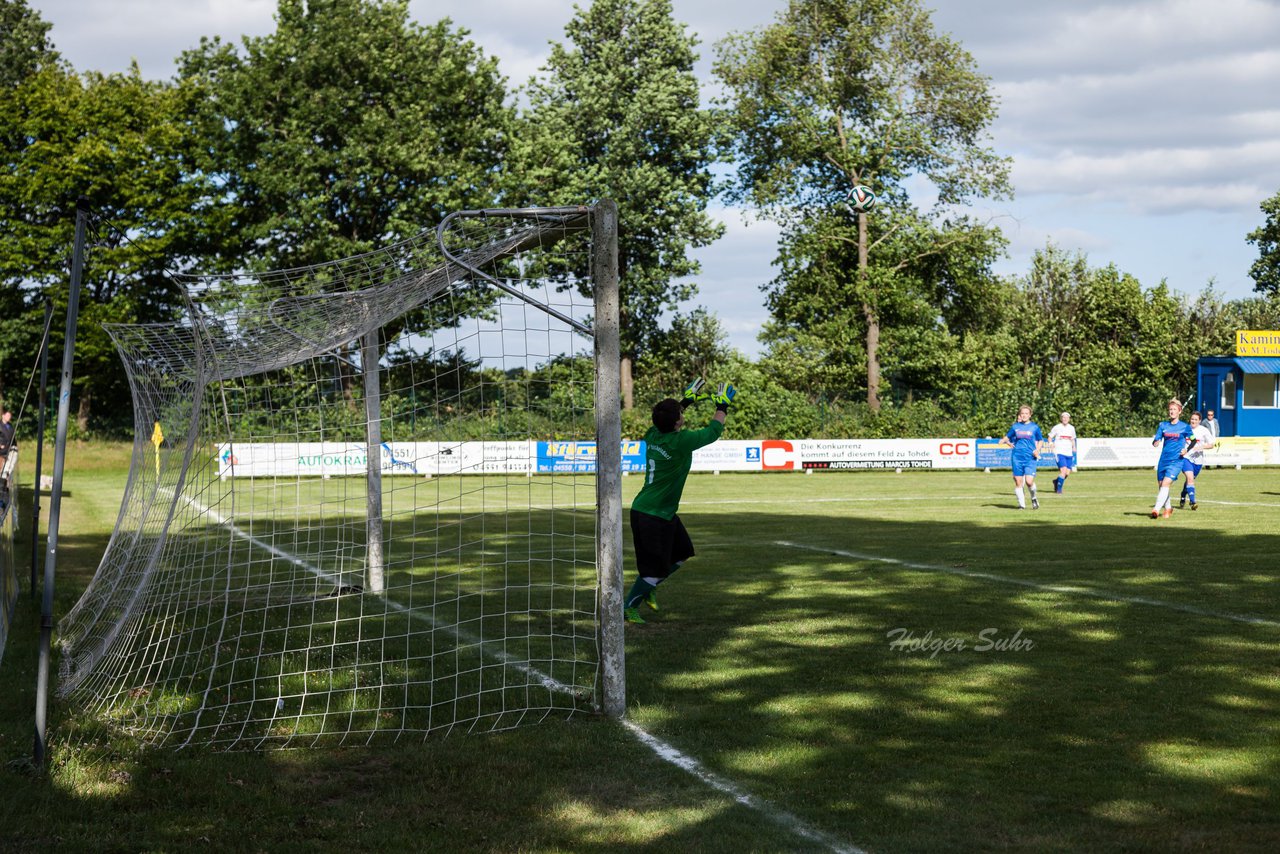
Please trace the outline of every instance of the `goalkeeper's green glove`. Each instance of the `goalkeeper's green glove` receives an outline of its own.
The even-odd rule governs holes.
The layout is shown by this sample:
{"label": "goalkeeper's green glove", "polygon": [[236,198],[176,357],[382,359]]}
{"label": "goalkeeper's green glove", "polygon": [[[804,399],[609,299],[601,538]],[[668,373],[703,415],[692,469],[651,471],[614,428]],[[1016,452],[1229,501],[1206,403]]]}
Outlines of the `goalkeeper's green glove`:
{"label": "goalkeeper's green glove", "polygon": [[702,390],[706,382],[700,377],[694,380],[685,388],[681,402],[682,408],[686,408],[701,400],[706,399],[711,396]]}
{"label": "goalkeeper's green glove", "polygon": [[737,393],[735,387],[730,383],[725,383],[721,382],[716,391],[711,397],[716,406],[717,410],[727,412],[728,408],[734,401]]}

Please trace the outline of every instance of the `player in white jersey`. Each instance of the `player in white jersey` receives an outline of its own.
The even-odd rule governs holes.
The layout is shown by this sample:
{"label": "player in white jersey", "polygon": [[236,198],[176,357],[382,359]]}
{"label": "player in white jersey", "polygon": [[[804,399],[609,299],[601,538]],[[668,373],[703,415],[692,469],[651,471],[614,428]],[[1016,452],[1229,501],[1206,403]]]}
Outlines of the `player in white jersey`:
{"label": "player in white jersey", "polygon": [[1070,414],[1063,411],[1060,415],[1060,423],[1053,427],[1049,435],[1049,441],[1053,443],[1056,460],[1059,470],[1059,475],[1053,482],[1056,493],[1063,493],[1066,479],[1071,473],[1077,450],[1077,437],[1076,428],[1070,424]]}
{"label": "player in white jersey", "polygon": [[1197,411],[1190,416],[1190,424],[1194,435],[1197,440],[1189,452],[1185,453],[1183,460],[1183,474],[1185,479],[1180,498],[1180,508],[1185,507],[1189,498],[1191,510],[1198,510],[1195,481],[1204,464],[1204,450],[1214,447],[1215,441],[1211,430],[1201,422],[1201,414]]}

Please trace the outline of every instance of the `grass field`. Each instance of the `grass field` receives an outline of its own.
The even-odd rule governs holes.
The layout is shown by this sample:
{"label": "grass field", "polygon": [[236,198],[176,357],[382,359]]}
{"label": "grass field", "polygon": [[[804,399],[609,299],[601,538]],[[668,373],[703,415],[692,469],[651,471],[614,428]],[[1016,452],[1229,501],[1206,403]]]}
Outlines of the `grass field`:
{"label": "grass field", "polygon": [[[1007,473],[939,472],[694,476],[681,511],[700,553],[660,591],[661,610],[627,632],[628,721],[640,730],[584,716],[489,735],[402,740],[393,746],[241,753],[133,749],[131,743],[54,744],[51,774],[32,777],[18,761],[0,770],[0,850],[170,850],[190,846],[249,851],[346,849],[544,851],[1023,850],[1276,850],[1280,843],[1280,578],[1280,488],[1275,470],[1207,470],[1200,479],[1200,509],[1153,522],[1147,515],[1155,490],[1150,471],[1080,472],[1061,496],[1042,490],[1040,511],[1016,511]],[[86,584],[114,524],[127,461],[120,449],[83,446],[70,458],[59,553],[58,614],[66,613]],[[30,755],[38,607],[24,594],[0,673],[0,756],[11,761]],[[698,767],[701,778],[668,761],[673,750]],[[628,499],[640,485],[635,477],[623,480]]]}

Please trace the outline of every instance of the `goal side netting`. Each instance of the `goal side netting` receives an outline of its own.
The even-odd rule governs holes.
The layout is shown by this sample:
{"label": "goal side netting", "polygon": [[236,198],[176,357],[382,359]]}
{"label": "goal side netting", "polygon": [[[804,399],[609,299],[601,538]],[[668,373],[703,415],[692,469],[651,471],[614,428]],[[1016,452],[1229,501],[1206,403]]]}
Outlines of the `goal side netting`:
{"label": "goal side netting", "polygon": [[70,726],[106,725],[148,744],[251,748],[366,743],[431,733],[504,729],[547,717],[620,709],[620,466],[616,366],[616,207],[604,202],[593,207],[462,212],[412,239],[365,255],[300,269],[178,279],[188,308],[182,323],[108,327],[130,378],[136,435],[130,471],[116,525],[97,572],[76,606],[59,622],[60,694],[70,704]]}

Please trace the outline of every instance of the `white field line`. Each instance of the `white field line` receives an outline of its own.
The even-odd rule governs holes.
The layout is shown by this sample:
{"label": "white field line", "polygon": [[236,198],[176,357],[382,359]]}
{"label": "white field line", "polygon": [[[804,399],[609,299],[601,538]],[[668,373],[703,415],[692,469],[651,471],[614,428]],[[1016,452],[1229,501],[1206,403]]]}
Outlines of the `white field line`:
{"label": "white field line", "polygon": [[[823,832],[810,827],[791,814],[747,793],[731,782],[712,773],[699,762],[630,721],[622,719],[623,727],[661,759],[683,770],[738,803],[757,812],[797,836],[821,845],[838,854],[867,854],[862,849],[847,845]],[[232,522],[194,499],[184,496],[185,501],[211,517],[238,537],[325,580],[337,583],[339,578],[244,531]],[[504,651],[488,649],[482,641],[452,627],[444,627],[462,641],[479,644],[482,650],[538,679],[545,688],[577,697],[579,689],[564,684]],[[427,614],[413,610],[384,597],[380,597],[391,608],[414,618],[426,620],[434,629],[439,625]]]}
{"label": "white field line", "polygon": [[827,547],[784,541],[775,541],[776,545],[795,549],[836,555],[857,560],[881,563],[916,570],[942,573],[975,579],[1013,585],[1050,592],[1163,608],[1203,617],[1220,619],[1254,625],[1280,627],[1280,621],[1252,615],[1223,612],[1143,597],[1114,593],[1110,591],[1064,585],[1045,584],[1008,576],[939,565],[921,563]]}
{"label": "white field line", "polygon": [[[251,544],[320,578],[336,585],[341,583],[342,578],[313,565],[308,562],[246,532],[229,520],[192,498],[184,497],[185,501],[226,528],[234,535]],[[464,643],[478,645],[487,653],[535,678],[546,688],[575,697],[581,693],[580,689],[567,685],[532,667],[503,650],[487,649],[483,640],[459,629],[455,626],[445,626],[446,630]],[[427,623],[433,629],[440,628],[440,624],[425,612],[413,610],[385,596],[369,592],[382,600],[389,609]]]}
{"label": "white field line", "polygon": [[697,761],[657,738],[633,722],[625,719],[621,722],[636,738],[664,760],[680,768],[709,786],[731,797],[739,804],[764,815],[801,837],[842,854],[867,854],[863,849],[847,845],[820,831],[808,827],[798,818],[769,804],[742,790],[731,782],[709,771]]}

